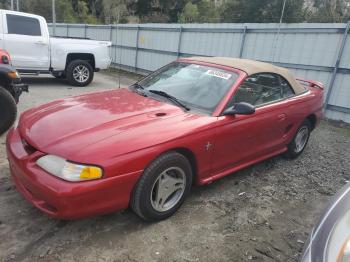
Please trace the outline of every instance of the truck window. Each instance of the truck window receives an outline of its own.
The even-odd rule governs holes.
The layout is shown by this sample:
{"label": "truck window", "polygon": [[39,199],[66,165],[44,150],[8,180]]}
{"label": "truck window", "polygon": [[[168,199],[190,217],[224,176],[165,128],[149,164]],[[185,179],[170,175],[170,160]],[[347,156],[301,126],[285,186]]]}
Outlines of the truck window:
{"label": "truck window", "polygon": [[8,34],[17,34],[24,35],[37,36],[41,36],[41,33],[40,24],[38,19],[24,16],[14,15],[10,14],[6,14],[8,31]]}

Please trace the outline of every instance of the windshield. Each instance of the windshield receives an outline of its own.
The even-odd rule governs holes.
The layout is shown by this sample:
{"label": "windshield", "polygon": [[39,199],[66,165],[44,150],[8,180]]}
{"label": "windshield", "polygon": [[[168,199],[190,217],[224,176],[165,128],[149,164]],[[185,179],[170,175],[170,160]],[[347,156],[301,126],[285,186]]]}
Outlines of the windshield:
{"label": "windshield", "polygon": [[236,80],[238,76],[236,73],[212,67],[193,64],[175,62],[163,68],[159,71],[147,77],[139,82],[139,85],[143,87],[146,90],[152,90],[163,91],[179,100],[185,105],[212,112]]}

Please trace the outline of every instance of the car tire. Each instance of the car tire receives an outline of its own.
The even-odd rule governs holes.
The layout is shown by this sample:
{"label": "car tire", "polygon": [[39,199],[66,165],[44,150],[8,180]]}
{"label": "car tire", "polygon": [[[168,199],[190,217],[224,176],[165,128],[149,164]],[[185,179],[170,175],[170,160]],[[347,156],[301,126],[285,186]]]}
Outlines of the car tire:
{"label": "car tire", "polygon": [[66,72],[66,77],[69,83],[74,86],[79,86],[81,87],[89,85],[93,79],[94,73],[94,71],[90,63],[86,61],[82,60],[75,60],[71,62],[68,64]]}
{"label": "car tire", "polygon": [[15,100],[11,94],[5,89],[1,87],[0,88],[0,135],[1,135],[5,132],[12,126],[16,119],[17,115],[17,108]]}
{"label": "car tire", "polygon": [[288,149],[286,153],[286,157],[293,159],[297,158],[304,150],[308,142],[310,136],[311,130],[311,126],[310,121],[307,119],[303,121],[303,122],[299,127],[293,139],[288,145]]}
{"label": "car tire", "polygon": [[192,169],[189,160],[183,155],[173,151],[170,151],[160,156],[156,159],[146,168],[133,191],[133,194],[131,200],[131,207],[135,213],[145,221],[157,221],[165,219],[171,216],[177,211],[184,201],[189,192],[192,185]]}

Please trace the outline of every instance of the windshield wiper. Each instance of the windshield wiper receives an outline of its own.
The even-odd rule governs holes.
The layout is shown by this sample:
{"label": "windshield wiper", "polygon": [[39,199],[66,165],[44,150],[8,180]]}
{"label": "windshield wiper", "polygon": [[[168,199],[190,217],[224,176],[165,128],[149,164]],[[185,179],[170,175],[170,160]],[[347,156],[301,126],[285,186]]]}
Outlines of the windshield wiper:
{"label": "windshield wiper", "polygon": [[147,90],[150,92],[164,97],[181,107],[186,111],[188,111],[191,109],[185,105],[185,104],[181,102],[175,97],[163,91],[157,90]]}
{"label": "windshield wiper", "polygon": [[147,95],[143,86],[138,83],[135,83],[131,85],[132,89],[133,87],[135,91],[136,92],[141,95],[147,97]]}

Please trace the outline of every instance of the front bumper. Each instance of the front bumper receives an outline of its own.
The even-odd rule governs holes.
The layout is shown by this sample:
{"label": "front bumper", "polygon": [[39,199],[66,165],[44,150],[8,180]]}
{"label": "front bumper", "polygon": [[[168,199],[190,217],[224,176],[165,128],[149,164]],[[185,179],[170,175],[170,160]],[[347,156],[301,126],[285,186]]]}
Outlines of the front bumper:
{"label": "front bumper", "polygon": [[128,174],[91,181],[79,182],[68,182],[55,177],[47,173],[36,165],[36,160],[45,154],[39,151],[28,153],[23,144],[21,138],[17,129],[11,129],[8,134],[7,141],[7,152],[11,175],[18,191],[33,205],[50,216],[62,219],[75,219],[108,213],[124,209],[128,207],[131,193],[134,185],[141,172],[136,172]]}

